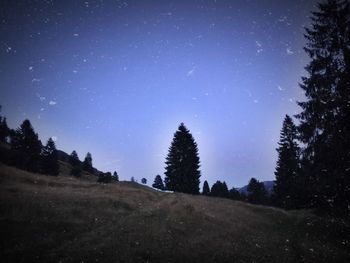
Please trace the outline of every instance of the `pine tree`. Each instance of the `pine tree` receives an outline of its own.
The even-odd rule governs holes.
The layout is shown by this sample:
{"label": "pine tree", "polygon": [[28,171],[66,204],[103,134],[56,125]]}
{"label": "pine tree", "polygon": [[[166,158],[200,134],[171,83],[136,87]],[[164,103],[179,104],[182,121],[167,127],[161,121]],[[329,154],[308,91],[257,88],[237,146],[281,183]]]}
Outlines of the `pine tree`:
{"label": "pine tree", "polygon": [[101,183],[105,183],[106,184],[111,182],[112,180],[112,176],[111,172],[102,173],[102,171],[98,176],[97,182]]}
{"label": "pine tree", "polygon": [[273,194],[274,192],[274,200],[277,205],[287,209],[298,208],[300,201],[298,200],[302,194],[299,188],[302,182],[299,178],[299,154],[300,150],[297,141],[297,129],[292,120],[290,116],[286,115],[284,120],[279,143],[278,142],[279,148],[277,149],[278,155],[278,159],[275,173],[276,179],[274,183]]}
{"label": "pine tree", "polygon": [[58,175],[59,171],[58,155],[56,147],[54,141],[50,137],[45,147],[44,146],[41,154],[42,156],[42,171],[44,174],[53,175]]}
{"label": "pine tree", "polygon": [[11,138],[11,149],[18,151],[22,154],[19,156],[19,160],[16,160],[16,166],[23,169],[34,172],[38,172],[39,171],[41,156],[40,157],[42,146],[41,142],[38,138],[38,134],[34,132],[34,130],[29,120],[27,118],[13,134]]}
{"label": "pine tree", "polygon": [[80,166],[80,161],[77,153],[74,149],[70,155],[69,159],[69,163],[74,167],[75,166]]}
{"label": "pine tree", "polygon": [[69,157],[69,162],[71,165],[72,166],[70,174],[74,176],[79,177],[82,175],[82,170],[81,163],[78,156],[77,152],[74,150],[73,150]]}
{"label": "pine tree", "polygon": [[198,194],[200,181],[199,179],[201,175],[199,170],[200,164],[197,145],[193,137],[189,131],[182,122],[173,136],[174,137],[170,147],[168,155],[166,159],[166,170],[165,175],[166,189],[178,192],[181,192],[193,194]]}
{"label": "pine tree", "polygon": [[119,176],[117,172],[115,170],[112,177],[112,179],[117,182],[119,181]]}
{"label": "pine tree", "polygon": [[248,184],[247,190],[248,192],[248,197],[247,195],[248,201],[249,202],[255,204],[266,204],[267,202],[267,192],[264,186],[263,182],[259,182],[257,179],[253,178],[251,178]]}
{"label": "pine tree", "polygon": [[206,196],[210,195],[210,190],[208,182],[205,180],[203,184],[203,188],[202,193],[204,195],[208,195]]}
{"label": "pine tree", "polygon": [[242,199],[240,194],[238,190],[233,187],[229,190],[229,198],[233,200],[240,200]]}
{"label": "pine tree", "polygon": [[350,213],[350,121],[350,38],[350,24],[349,5],[348,1],[329,0],[326,2],[318,5],[318,12],[314,12],[312,18],[312,27],[306,29],[307,44],[305,50],[311,60],[306,67],[309,77],[303,77],[301,87],[304,91],[307,101],[298,103],[302,110],[297,116],[300,121],[299,129],[301,136],[301,140],[305,146],[302,153],[302,171],[308,188],[304,190],[310,189],[310,199],[307,205],[320,208],[324,211]]}
{"label": "pine tree", "polygon": [[[4,117],[0,116],[0,142],[6,142],[6,138],[10,135],[10,129],[8,127],[6,117]],[[1,110],[1,106],[0,108]]]}
{"label": "pine tree", "polygon": [[164,190],[164,186],[163,181],[160,175],[156,175],[155,179],[154,180],[154,184],[153,182],[152,187],[160,190]]}
{"label": "pine tree", "polygon": [[216,197],[228,198],[229,196],[229,194],[227,186],[225,182],[222,182],[218,180],[213,185],[210,192],[210,195]]}
{"label": "pine tree", "polygon": [[83,170],[84,170],[90,173],[94,173],[93,172],[92,157],[90,153],[88,152],[86,155],[86,156],[83,162]]}
{"label": "pine tree", "polygon": [[147,179],[146,178],[142,178],[141,181],[142,184],[147,184]]}

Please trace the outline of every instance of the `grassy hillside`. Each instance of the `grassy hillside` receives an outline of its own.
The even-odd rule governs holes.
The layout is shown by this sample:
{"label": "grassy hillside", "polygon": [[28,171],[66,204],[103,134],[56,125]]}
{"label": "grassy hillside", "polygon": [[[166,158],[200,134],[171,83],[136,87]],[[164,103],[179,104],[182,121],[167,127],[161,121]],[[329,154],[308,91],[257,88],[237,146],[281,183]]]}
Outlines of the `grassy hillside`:
{"label": "grassy hillside", "polygon": [[123,182],[103,185],[87,180],[81,180],[67,176],[52,177],[33,174],[0,164],[0,216],[1,256],[2,262],[350,262],[350,254],[348,228],[344,222],[319,218],[306,211],[287,212],[273,208],[256,206],[224,199],[173,193],[162,193],[134,183]]}

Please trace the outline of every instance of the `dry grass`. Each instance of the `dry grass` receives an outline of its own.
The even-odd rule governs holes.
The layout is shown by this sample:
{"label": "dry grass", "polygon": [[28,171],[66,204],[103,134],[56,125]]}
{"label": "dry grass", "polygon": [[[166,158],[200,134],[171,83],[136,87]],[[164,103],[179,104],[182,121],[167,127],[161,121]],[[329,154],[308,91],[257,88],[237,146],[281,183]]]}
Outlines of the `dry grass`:
{"label": "dry grass", "polygon": [[124,182],[104,185],[86,180],[81,180],[67,176],[52,177],[32,174],[0,164],[0,215],[1,255],[2,262],[350,262],[350,251],[346,223],[319,218],[306,211],[286,212],[275,208],[261,207],[219,198],[212,198],[175,193],[162,193],[137,184]]}

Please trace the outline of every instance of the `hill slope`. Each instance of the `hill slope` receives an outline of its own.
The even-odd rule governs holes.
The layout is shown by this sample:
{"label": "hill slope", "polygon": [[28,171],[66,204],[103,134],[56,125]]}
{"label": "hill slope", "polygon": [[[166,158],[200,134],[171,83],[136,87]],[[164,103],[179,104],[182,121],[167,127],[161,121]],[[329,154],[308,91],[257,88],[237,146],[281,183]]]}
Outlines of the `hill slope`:
{"label": "hill slope", "polygon": [[275,208],[261,207],[219,198],[212,198],[175,193],[162,193],[137,184],[124,182],[105,185],[68,177],[51,177],[33,174],[0,164],[0,216],[1,256],[2,262],[164,262],[336,262],[345,262],[350,260],[349,244],[345,224],[337,221],[321,219],[307,212],[286,212]]}

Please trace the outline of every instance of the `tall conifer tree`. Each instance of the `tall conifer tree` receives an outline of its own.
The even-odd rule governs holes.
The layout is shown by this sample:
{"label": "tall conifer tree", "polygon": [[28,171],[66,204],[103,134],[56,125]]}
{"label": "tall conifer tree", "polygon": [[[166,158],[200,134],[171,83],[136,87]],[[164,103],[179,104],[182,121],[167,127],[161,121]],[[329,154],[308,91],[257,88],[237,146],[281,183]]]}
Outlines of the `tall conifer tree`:
{"label": "tall conifer tree", "polygon": [[42,171],[44,174],[53,175],[58,175],[59,171],[58,154],[55,143],[54,142],[50,137],[45,147],[43,147],[42,154]]}
{"label": "tall conifer tree", "polygon": [[164,190],[164,186],[163,181],[160,175],[156,175],[155,180],[154,178],[154,183],[152,184],[152,188],[153,187],[160,190]]}
{"label": "tall conifer tree", "polygon": [[307,44],[305,49],[311,60],[306,69],[308,73],[308,77],[303,77],[301,87],[305,92],[307,100],[298,104],[303,108],[299,115],[301,139],[305,146],[302,156],[302,163],[303,173],[307,183],[307,187],[311,190],[309,205],[321,208],[328,211],[335,211],[350,212],[350,123],[350,34],[350,24],[349,5],[348,1],[329,0],[324,3],[318,5],[318,11],[313,13],[311,27],[306,29]]}
{"label": "tall conifer tree", "polygon": [[[10,135],[10,129],[8,127],[6,117],[2,117],[0,114],[0,142],[6,142],[6,138]],[[1,108],[2,108],[0,104],[0,111],[1,113]]]}
{"label": "tall conifer tree", "polygon": [[173,136],[174,137],[170,147],[168,155],[166,159],[166,168],[165,175],[166,189],[169,190],[193,194],[199,194],[199,185],[200,181],[199,179],[201,175],[199,170],[200,164],[197,145],[193,137],[189,131],[182,122]]}
{"label": "tall conifer tree", "polygon": [[33,172],[37,172],[39,171],[41,156],[40,157],[42,145],[41,142],[38,138],[38,134],[34,130],[29,120],[26,119],[14,133],[11,139],[11,148],[20,152],[23,154],[19,156],[19,159],[16,164],[21,168],[26,169]]}
{"label": "tall conifer tree", "polygon": [[78,166],[80,165],[80,161],[77,153],[74,149],[70,155],[69,159],[69,163],[73,166]]}
{"label": "tall conifer tree", "polygon": [[292,120],[290,116],[286,115],[284,120],[279,143],[279,147],[277,150],[278,154],[278,158],[277,165],[275,173],[276,179],[274,183],[273,194],[274,192],[274,199],[277,205],[289,209],[298,207],[298,200],[300,197],[299,185],[301,184],[301,180],[299,180],[299,147],[297,143],[297,129]]}
{"label": "tall conifer tree", "polygon": [[92,158],[91,153],[88,152],[86,155],[86,156],[83,162],[83,170],[87,171],[88,172],[93,173],[93,171]]}
{"label": "tall conifer tree", "polygon": [[208,182],[205,180],[203,184],[203,188],[202,193],[204,195],[210,195],[210,190]]}
{"label": "tall conifer tree", "polygon": [[248,194],[247,199],[248,197],[248,202],[255,204],[266,204],[267,202],[267,192],[264,186],[264,184],[263,182],[259,182],[257,179],[253,178],[251,178],[248,184],[247,188]]}

